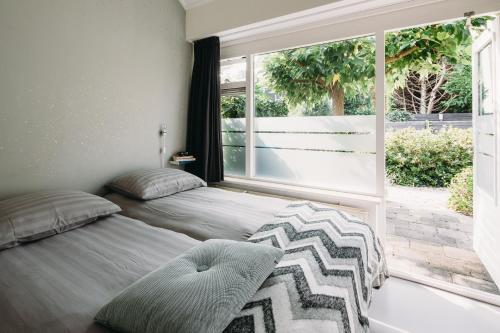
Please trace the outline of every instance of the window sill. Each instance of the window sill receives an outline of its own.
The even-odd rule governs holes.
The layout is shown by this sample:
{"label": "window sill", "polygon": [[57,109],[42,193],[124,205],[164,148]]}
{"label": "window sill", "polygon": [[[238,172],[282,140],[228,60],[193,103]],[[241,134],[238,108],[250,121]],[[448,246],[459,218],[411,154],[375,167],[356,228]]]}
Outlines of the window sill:
{"label": "window sill", "polygon": [[318,189],[299,186],[282,184],[257,180],[246,179],[229,177],[225,177],[224,181],[216,184],[222,186],[241,189],[251,191],[260,192],[278,195],[322,202],[333,204],[342,205],[366,206],[367,205],[380,205],[383,201],[381,197],[369,195],[355,194],[330,190]]}

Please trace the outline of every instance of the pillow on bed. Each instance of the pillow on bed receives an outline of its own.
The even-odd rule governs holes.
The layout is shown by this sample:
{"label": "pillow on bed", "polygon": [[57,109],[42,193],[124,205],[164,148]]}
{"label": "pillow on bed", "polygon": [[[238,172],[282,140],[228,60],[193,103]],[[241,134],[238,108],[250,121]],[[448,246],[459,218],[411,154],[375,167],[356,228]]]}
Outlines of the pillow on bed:
{"label": "pillow on bed", "polygon": [[127,288],[99,311],[95,318],[97,322],[121,332],[142,332],[146,333],[161,332],[195,333],[202,332],[222,332],[253,296],[284,254],[282,250],[267,245],[225,240],[209,240],[191,249],[159,269],[147,275]]}
{"label": "pillow on bed", "polygon": [[162,168],[160,169],[151,169],[135,171],[118,177],[112,180],[107,186],[114,191],[136,199],[149,200],[167,196],[180,192],[208,185],[203,180],[191,174],[181,170],[175,169]]}
{"label": "pillow on bed", "polygon": [[16,197],[0,201],[0,250],[15,246],[21,243],[35,240],[73,229],[93,221],[99,217],[109,215],[121,211],[120,207],[101,197],[78,191],[45,191]]}

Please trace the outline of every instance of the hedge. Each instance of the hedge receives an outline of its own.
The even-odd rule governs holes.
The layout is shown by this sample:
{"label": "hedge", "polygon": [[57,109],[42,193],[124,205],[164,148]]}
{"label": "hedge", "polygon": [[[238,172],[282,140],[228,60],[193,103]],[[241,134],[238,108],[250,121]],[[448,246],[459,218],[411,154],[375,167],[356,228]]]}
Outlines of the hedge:
{"label": "hedge", "polygon": [[392,122],[403,122],[408,121],[412,119],[412,114],[406,111],[402,110],[396,110],[386,113],[386,120]]}
{"label": "hedge", "polygon": [[473,172],[472,167],[467,167],[459,173],[452,179],[449,187],[450,193],[450,197],[448,201],[449,207],[457,212],[470,216],[474,215],[473,214]]}
{"label": "hedge", "polygon": [[386,138],[386,168],[387,176],[393,183],[406,186],[444,187],[449,185],[452,178],[466,167],[472,166],[473,156],[472,133],[471,129],[462,129],[450,128],[434,133],[430,130],[417,130],[409,128],[392,132],[388,132]]}

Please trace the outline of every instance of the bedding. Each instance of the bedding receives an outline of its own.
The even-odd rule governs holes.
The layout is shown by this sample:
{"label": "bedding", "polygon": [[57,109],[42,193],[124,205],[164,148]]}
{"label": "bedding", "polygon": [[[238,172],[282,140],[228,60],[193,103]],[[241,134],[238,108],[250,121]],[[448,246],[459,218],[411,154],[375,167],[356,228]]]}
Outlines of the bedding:
{"label": "bedding", "polygon": [[240,314],[232,322],[224,333],[249,332],[305,332],[328,333],[338,332],[349,333],[369,332],[368,310],[371,300],[373,287],[377,288],[381,286],[388,275],[384,252],[372,229],[365,223],[339,210],[307,202],[291,204],[283,213],[278,214],[274,222],[263,226],[249,241],[258,243],[271,244],[285,251],[285,255],[251,301],[247,303]]}
{"label": "bedding", "polygon": [[15,246],[19,244],[50,236],[76,228],[94,221],[99,217],[113,214],[120,211],[120,207],[101,197],[78,191],[43,191],[20,196],[0,201],[0,250]]}
{"label": "bedding", "polygon": [[274,215],[286,208],[290,201],[272,197],[266,197],[229,191],[211,187],[202,187],[157,199],[145,201],[131,199],[117,193],[111,193],[105,197],[119,206],[123,209],[120,214],[143,221],[153,226],[183,233],[201,241],[217,238],[233,240],[246,240],[252,235],[263,225],[274,220]]}
{"label": "bedding", "polygon": [[120,332],[137,332],[146,333],[165,332],[188,333],[219,333],[223,331],[270,274],[283,255],[283,250],[262,244],[224,240],[209,240],[193,248],[128,287],[95,315],[97,321]]}
{"label": "bedding", "polygon": [[93,318],[100,309],[124,289],[140,278],[200,243],[188,236],[171,231],[151,227],[139,221],[130,219],[120,215],[112,215],[77,229],[5,250],[0,251],[0,332],[5,333],[32,332],[85,332],[89,333],[110,331],[102,326],[94,323]]}
{"label": "bedding", "polygon": [[160,168],[158,169],[147,169],[134,171],[117,177],[110,182],[106,186],[114,191],[129,197],[142,200],[149,200],[167,196],[192,189],[207,186],[206,182],[196,176],[181,170],[166,168]]}

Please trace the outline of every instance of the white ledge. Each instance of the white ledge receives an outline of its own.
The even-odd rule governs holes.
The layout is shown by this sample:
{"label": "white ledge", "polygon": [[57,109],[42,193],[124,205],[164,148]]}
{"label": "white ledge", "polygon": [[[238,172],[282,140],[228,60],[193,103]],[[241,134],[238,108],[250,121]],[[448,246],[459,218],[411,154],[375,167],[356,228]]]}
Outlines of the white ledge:
{"label": "white ledge", "polygon": [[370,205],[378,205],[382,203],[382,198],[374,195],[355,194],[351,193],[305,187],[293,185],[276,183],[257,180],[229,177],[225,177],[224,181],[216,184],[218,185],[252,191],[299,198],[303,199],[336,204],[361,205],[361,206]]}

